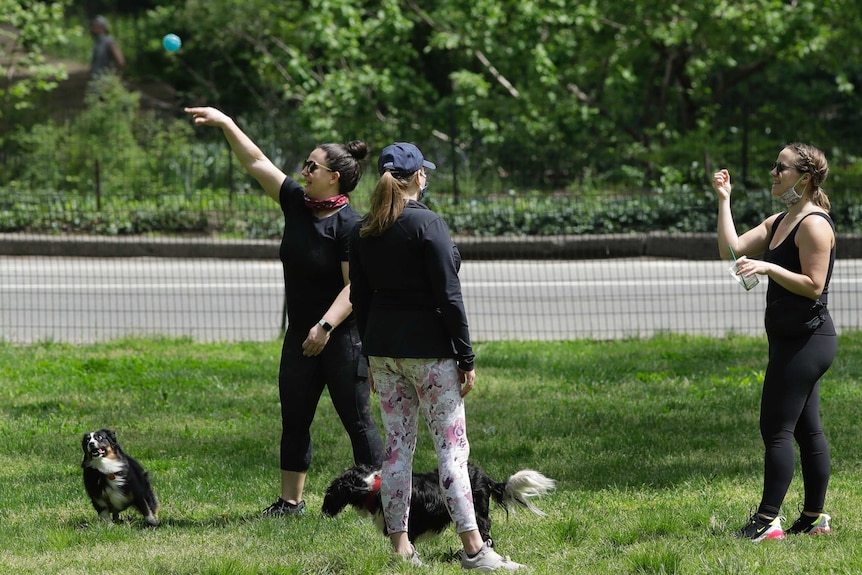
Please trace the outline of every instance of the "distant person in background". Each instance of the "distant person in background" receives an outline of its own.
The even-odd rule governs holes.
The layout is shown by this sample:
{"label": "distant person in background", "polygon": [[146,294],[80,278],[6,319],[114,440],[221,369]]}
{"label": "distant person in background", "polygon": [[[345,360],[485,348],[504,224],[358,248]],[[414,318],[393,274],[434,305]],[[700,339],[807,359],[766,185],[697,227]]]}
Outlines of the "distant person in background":
{"label": "distant person in background", "polygon": [[90,79],[91,83],[97,81],[99,77],[107,73],[118,73],[125,65],[125,58],[115,38],[109,34],[109,27],[107,19],[103,16],[99,15],[92,20],[90,30],[94,40],[91,62]]}
{"label": "distant person in background", "polygon": [[[835,327],[826,307],[836,251],[835,227],[829,215],[830,202],[822,186],[828,174],[828,165],[824,152],[813,146],[799,142],[789,144],[781,150],[771,170],[772,196],[784,202],[785,210],[770,217],[738,237],[730,208],[731,188],[730,175],[726,169],[713,175],[713,185],[718,197],[718,241],[720,253],[724,258],[739,254],[737,273],[744,276],[759,274],[769,278],[766,296],[765,326],[768,343],[768,362],[761,392],[760,431],[765,447],[764,481],[761,501],[756,511],[736,536],[754,541],[784,538],[779,512],[795,472],[795,441],[799,447],[804,493],[804,500],[800,515],[786,532],[790,534],[822,534],[831,532],[830,516],[823,512],[831,465],[829,448],[821,422],[819,393],[821,377],[826,373],[836,356],[837,340]],[[761,260],[745,256],[762,256]]]}
{"label": "distant person in background", "polygon": [[361,352],[361,344],[349,297],[348,253],[350,234],[360,217],[349,203],[348,194],[354,190],[362,174],[360,161],[367,155],[367,145],[360,140],[345,144],[325,143],[311,151],[301,170],[304,187],[276,167],[229,116],[211,107],[185,108],[196,124],[220,128],[242,166],[280,206],[284,216],[284,229],[280,252],[284,272],[288,325],[283,344],[278,379],[282,418],[282,432],[280,454],[281,484],[280,497],[263,511],[264,516],[301,515],[304,511],[303,490],[312,458],[311,426],[320,397],[325,387],[351,441],[355,463],[379,467],[382,459],[382,440],[371,416],[367,361]]}

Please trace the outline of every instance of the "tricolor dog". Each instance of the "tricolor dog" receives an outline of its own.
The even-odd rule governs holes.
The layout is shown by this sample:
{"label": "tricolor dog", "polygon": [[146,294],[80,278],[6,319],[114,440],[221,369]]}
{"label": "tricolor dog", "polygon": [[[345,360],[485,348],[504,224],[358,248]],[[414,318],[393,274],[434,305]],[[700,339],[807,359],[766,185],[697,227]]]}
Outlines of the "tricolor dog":
{"label": "tricolor dog", "polygon": [[82,441],[83,457],[83,479],[86,490],[99,517],[110,523],[118,519],[119,513],[133,506],[141,513],[150,525],[156,526],[160,523],[157,517],[159,504],[151,485],[148,473],[144,470],[140,463],[124,452],[118,443],[114,432],[107,428],[84,434]]}
{"label": "tricolor dog", "polygon": [[[490,540],[491,519],[490,514],[490,500],[494,501],[508,512],[512,505],[526,509],[539,516],[546,515],[533,505],[529,499],[545,495],[555,487],[555,482],[534,470],[522,470],[512,475],[504,482],[495,481],[476,465],[468,464],[478,528],[484,541]],[[324,497],[322,511],[325,516],[334,517],[346,507],[351,506],[364,516],[371,518],[377,527],[384,535],[388,535],[384,521],[380,490],[381,481],[380,470],[366,465],[357,465],[347,470],[332,481]],[[413,542],[425,535],[430,536],[438,534],[452,522],[444,501],[444,496],[439,484],[439,471],[435,471],[413,475],[408,530],[408,539]]]}

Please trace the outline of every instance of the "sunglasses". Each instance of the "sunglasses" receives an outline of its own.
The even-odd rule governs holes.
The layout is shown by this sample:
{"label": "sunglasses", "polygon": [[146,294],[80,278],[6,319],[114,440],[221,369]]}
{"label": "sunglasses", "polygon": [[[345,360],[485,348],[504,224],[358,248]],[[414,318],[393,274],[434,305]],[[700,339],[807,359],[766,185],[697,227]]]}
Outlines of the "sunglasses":
{"label": "sunglasses", "polygon": [[775,162],[772,166],[772,170],[773,170],[778,174],[780,174],[785,171],[789,169],[792,169],[792,166],[790,166],[783,164],[779,162]]}
{"label": "sunglasses", "polygon": [[318,168],[322,168],[330,172],[335,171],[328,167],[318,163],[308,158],[303,164],[303,169],[307,170],[309,174],[314,173]]}

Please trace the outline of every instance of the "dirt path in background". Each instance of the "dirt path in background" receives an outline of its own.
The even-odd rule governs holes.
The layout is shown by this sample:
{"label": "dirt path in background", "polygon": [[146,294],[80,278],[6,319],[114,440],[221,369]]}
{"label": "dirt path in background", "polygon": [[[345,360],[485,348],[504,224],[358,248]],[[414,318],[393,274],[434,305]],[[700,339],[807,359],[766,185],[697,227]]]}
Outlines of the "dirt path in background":
{"label": "dirt path in background", "polygon": [[[68,78],[60,82],[57,88],[46,95],[46,104],[62,115],[82,109],[89,79],[89,66],[82,66],[78,63],[72,63],[72,67],[67,67],[68,73]],[[124,79],[124,83],[127,89],[138,92],[140,96],[141,109],[161,111],[170,114],[176,114],[178,109],[176,91],[169,85],[161,81],[135,80]]]}
{"label": "dirt path in background", "polygon": [[[47,56],[47,64],[60,65],[67,71],[67,79],[60,81],[58,87],[44,95],[44,104],[55,112],[51,115],[65,117],[75,113],[83,108],[89,77],[90,64],[74,61]],[[127,89],[139,92],[142,109],[156,110],[171,114],[178,113],[177,95],[173,87],[162,81],[151,79],[134,80],[123,78]],[[10,63],[8,55],[17,34],[16,30],[8,24],[0,24],[0,53],[7,57],[7,61],[2,63],[7,67]],[[7,87],[11,81],[5,77],[0,77],[0,87]],[[12,82],[16,79],[13,75]]]}

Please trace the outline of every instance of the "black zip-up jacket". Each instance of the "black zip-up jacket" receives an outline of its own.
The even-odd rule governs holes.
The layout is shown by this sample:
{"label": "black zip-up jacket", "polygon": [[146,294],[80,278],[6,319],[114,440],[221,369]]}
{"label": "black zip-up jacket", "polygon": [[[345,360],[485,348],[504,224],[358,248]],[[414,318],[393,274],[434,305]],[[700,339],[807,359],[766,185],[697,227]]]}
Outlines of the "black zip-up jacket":
{"label": "black zip-up jacket", "polygon": [[460,368],[466,371],[474,369],[474,358],[458,275],[461,257],[442,218],[419,202],[410,200],[395,224],[379,237],[360,237],[361,221],[351,233],[350,260],[351,299],[365,355],[400,358],[455,358]]}

